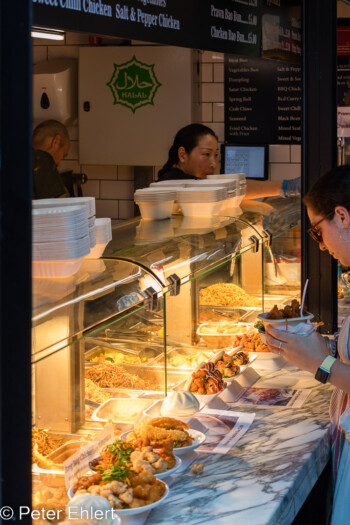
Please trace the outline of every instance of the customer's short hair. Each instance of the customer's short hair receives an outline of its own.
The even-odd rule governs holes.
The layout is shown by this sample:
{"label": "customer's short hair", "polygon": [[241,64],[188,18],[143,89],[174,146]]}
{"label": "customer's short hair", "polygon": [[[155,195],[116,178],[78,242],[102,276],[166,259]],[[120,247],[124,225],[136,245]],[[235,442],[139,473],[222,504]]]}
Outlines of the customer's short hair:
{"label": "customer's short hair", "polygon": [[33,148],[35,149],[40,148],[48,137],[54,137],[58,134],[61,138],[63,143],[69,142],[69,136],[67,128],[60,122],[56,120],[47,120],[42,122],[34,129],[33,134]]}

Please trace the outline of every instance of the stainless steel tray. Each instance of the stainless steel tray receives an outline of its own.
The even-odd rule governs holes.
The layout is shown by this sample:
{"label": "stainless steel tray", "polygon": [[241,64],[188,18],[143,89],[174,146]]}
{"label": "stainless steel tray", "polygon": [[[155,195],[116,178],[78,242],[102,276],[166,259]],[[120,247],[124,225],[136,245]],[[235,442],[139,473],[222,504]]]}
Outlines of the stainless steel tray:
{"label": "stainless steel tray", "polygon": [[[208,361],[213,354],[207,347],[175,347],[170,350],[167,354],[167,372],[171,371],[176,372],[180,370],[185,370],[187,373],[195,368],[196,364],[192,366],[186,364],[177,366],[171,362],[175,355],[178,355],[181,360],[181,356],[192,355],[197,353],[203,356],[203,358],[197,364],[202,361]],[[164,367],[164,355],[160,355],[152,362],[152,366]]]}
{"label": "stainless steel tray", "polygon": [[[134,365],[121,365],[130,373],[150,382],[152,388],[158,388],[158,391],[151,388],[148,390],[120,388],[102,388],[113,395],[113,397],[118,397],[118,393],[119,391],[130,395],[130,397],[139,397],[145,392],[156,392],[158,393],[165,390],[165,369],[161,366],[149,366],[145,367]],[[167,370],[167,386],[168,390],[183,380],[188,377],[188,370]]]}
{"label": "stainless steel tray", "polygon": [[[90,442],[82,436],[81,437],[74,435],[70,435],[75,439],[70,439],[58,448],[46,456],[46,459],[53,462],[52,468],[43,468],[33,464],[33,473],[46,485],[50,487],[59,487],[65,485],[64,468],[63,463],[70,457]],[[67,434],[64,438],[68,438]]]}
{"label": "stainless steel tray", "polygon": [[105,422],[110,420],[116,423],[133,423],[139,414],[141,413],[153,403],[155,399],[150,399],[138,397],[139,398],[113,398],[106,401],[98,408],[97,408],[92,415],[92,420],[96,421]]}
{"label": "stainless steel tray", "polygon": [[[102,341],[100,346],[96,346],[90,349],[85,352],[85,360],[87,365],[92,366],[102,364],[98,362],[91,362],[90,360],[98,355],[102,353],[112,353],[114,349],[117,353],[120,349],[120,348],[117,344],[113,349],[104,347]],[[154,352],[156,355],[147,361],[143,363],[138,363],[137,366],[143,366],[151,364],[153,361],[161,355],[163,351],[163,347],[159,348],[159,347],[154,348],[149,345],[150,350]],[[115,363],[127,367],[131,365],[131,363]],[[144,342],[139,350],[147,351],[147,347],[146,350]],[[138,358],[137,354],[135,355],[130,355],[130,357]],[[128,355],[125,353],[127,360]]]}

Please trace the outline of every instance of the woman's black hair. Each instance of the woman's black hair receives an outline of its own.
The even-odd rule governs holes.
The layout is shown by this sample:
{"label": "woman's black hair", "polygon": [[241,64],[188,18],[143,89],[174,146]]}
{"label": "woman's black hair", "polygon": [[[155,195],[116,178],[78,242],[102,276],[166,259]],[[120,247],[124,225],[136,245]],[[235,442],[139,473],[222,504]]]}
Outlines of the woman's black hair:
{"label": "woman's black hair", "polygon": [[326,215],[330,214],[329,221],[334,217],[331,215],[336,206],[342,206],[350,211],[350,165],[342,165],[344,166],[339,166],[322,175],[312,186],[303,199],[304,204],[309,207],[318,215],[326,216]]}
{"label": "woman's black hair", "polygon": [[169,150],[167,162],[164,165],[158,172],[158,177],[159,177],[168,172],[179,161],[178,154],[178,148],[183,147],[188,154],[197,146],[200,137],[206,135],[211,135],[218,140],[218,138],[212,129],[204,125],[196,123],[193,123],[182,128],[176,133],[173,144]]}

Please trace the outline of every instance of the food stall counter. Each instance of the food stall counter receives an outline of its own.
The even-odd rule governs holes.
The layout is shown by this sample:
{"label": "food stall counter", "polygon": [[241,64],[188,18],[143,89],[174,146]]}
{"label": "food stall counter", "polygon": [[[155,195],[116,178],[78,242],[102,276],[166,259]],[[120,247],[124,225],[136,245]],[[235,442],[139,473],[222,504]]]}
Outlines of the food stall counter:
{"label": "food stall counter", "polygon": [[254,412],[255,418],[249,430],[227,454],[202,454],[194,461],[204,463],[204,472],[200,475],[192,475],[188,467],[182,474],[177,474],[165,502],[151,513],[146,520],[146,525],[187,524],[195,525],[214,522],[219,525],[235,523],[248,523],[252,525],[287,525],[291,524],[322,472],[330,457],[329,434],[330,423],[328,410],[332,387],[318,384],[311,375],[301,371],[286,363],[281,370],[273,372],[258,370],[262,378],[253,386],[266,385],[267,380],[280,386],[286,376],[295,387],[311,387],[311,393],[301,408],[292,408],[230,404],[230,409],[235,411]]}

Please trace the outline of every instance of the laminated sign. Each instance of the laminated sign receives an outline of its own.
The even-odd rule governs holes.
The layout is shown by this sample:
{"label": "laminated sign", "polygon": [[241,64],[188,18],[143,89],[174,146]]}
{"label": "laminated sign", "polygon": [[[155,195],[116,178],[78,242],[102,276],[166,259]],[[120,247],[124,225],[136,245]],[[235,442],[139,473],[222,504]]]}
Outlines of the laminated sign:
{"label": "laminated sign", "polygon": [[146,64],[139,61],[134,55],[131,60],[119,65],[114,63],[114,71],[110,80],[106,85],[111,89],[114,100],[114,104],[120,104],[130,108],[134,114],[137,108],[147,105],[154,105],[154,98],[158,88],[162,85],[158,80],[154,71],[154,64]]}

